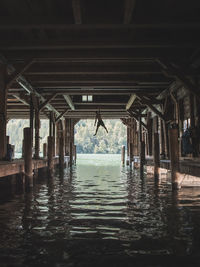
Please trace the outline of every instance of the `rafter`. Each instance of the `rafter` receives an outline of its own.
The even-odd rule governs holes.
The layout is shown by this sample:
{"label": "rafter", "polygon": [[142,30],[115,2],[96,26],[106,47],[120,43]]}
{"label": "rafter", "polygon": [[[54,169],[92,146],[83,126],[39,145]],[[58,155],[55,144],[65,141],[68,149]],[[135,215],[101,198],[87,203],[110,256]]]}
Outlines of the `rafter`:
{"label": "rafter", "polygon": [[127,104],[126,105],[126,110],[129,110],[133,104],[137,97],[137,95],[136,94],[132,94]]}

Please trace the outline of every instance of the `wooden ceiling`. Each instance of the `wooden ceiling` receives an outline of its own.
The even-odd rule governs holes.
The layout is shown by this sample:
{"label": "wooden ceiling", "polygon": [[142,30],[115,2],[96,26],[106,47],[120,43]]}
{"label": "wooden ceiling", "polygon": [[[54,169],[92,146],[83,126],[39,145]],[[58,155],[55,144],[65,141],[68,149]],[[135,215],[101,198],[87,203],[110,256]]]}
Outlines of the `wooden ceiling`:
{"label": "wooden ceiling", "polygon": [[[29,114],[29,91],[22,86],[21,79],[36,93],[40,100],[40,104],[47,102],[50,106],[43,108],[41,112],[42,117],[47,116],[52,107],[58,116],[68,109],[64,116],[76,118],[93,118],[96,110],[100,109],[104,118],[116,118],[127,117],[126,105],[131,95],[135,93],[148,98],[152,105],[158,103],[156,98],[163,90],[167,89],[176,78],[175,74],[168,75],[163,67],[162,62],[166,62],[172,66],[173,70],[181,72],[188,79],[199,76],[199,66],[198,61],[200,42],[200,1],[166,0],[123,0],[0,0],[0,52],[1,56],[0,60],[8,63],[9,74],[8,79],[8,118],[27,118]],[[136,110],[146,108],[140,101],[135,101],[132,108]],[[93,102],[83,102],[81,95],[93,95]],[[70,96],[74,106],[74,111],[64,97],[66,94]]]}

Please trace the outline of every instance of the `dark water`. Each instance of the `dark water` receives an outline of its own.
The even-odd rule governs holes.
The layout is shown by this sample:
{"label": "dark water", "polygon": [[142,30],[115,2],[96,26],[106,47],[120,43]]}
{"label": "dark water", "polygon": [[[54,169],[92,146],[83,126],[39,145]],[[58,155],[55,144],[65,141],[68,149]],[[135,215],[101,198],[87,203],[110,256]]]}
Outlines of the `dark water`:
{"label": "dark water", "polygon": [[39,177],[32,192],[9,191],[5,198],[1,192],[0,205],[0,266],[119,266],[200,266],[200,189],[196,188],[183,189],[176,193],[172,193],[168,179],[164,176],[159,184],[151,177],[140,178],[137,172],[131,172],[127,169],[111,163],[95,165],[90,162],[80,160],[79,164],[72,171],[66,170],[63,176],[58,173],[52,178]]}

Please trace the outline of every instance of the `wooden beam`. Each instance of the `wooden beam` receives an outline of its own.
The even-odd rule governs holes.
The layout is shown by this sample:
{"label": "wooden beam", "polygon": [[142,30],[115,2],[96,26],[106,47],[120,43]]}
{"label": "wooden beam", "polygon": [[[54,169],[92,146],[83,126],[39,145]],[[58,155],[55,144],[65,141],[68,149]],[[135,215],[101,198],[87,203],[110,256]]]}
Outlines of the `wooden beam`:
{"label": "wooden beam", "polygon": [[69,109],[68,109],[63,112],[55,119],[55,123],[57,123],[64,115],[68,113]]}
{"label": "wooden beam", "polygon": [[57,93],[54,93],[48,97],[48,99],[39,106],[39,111],[42,111],[46,106],[48,104],[54,99],[55,99],[55,98],[57,95]]}
{"label": "wooden beam", "polygon": [[75,110],[75,107],[73,102],[70,96],[66,94],[63,95],[63,96],[65,99],[67,103],[71,109],[71,110]]}
{"label": "wooden beam", "polygon": [[25,100],[21,98],[21,97],[17,95],[13,95],[15,98],[25,105],[29,106],[29,103]]}
{"label": "wooden beam", "polygon": [[82,19],[81,8],[81,4],[80,0],[72,0],[72,5],[74,17],[75,24],[82,24]]}
{"label": "wooden beam", "polygon": [[10,88],[14,81],[16,81],[16,79],[26,71],[34,62],[34,60],[30,60],[30,61],[25,63],[24,66],[22,66],[20,70],[15,70],[14,74],[13,72],[12,74],[8,81],[7,82],[7,88]]}
{"label": "wooden beam", "polygon": [[177,69],[173,67],[170,63],[159,59],[157,59],[156,62],[161,66],[163,70],[165,75],[169,77],[169,76],[173,76],[178,81],[190,92],[194,95],[200,100],[200,95],[199,88],[192,83],[181,71],[180,69]]}
{"label": "wooden beam", "polygon": [[136,94],[132,94],[126,106],[126,110],[129,110],[133,104],[137,97],[137,95]]}
{"label": "wooden beam", "polygon": [[[130,117],[134,118],[136,121],[140,122],[140,120],[135,114],[134,115],[132,111],[127,111],[127,113],[128,113]],[[141,120],[141,125],[146,129],[144,130],[148,130],[147,125],[143,122]]]}
{"label": "wooden beam", "polygon": [[132,17],[134,9],[135,9],[136,4],[136,0],[125,0],[124,13],[124,24],[130,24],[131,22]]}

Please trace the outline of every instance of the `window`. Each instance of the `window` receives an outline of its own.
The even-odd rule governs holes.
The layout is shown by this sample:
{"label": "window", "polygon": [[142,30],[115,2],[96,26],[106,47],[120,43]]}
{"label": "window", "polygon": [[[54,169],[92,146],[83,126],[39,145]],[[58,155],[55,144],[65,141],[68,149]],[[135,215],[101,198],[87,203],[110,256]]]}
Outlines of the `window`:
{"label": "window", "polygon": [[82,101],[85,102],[92,102],[93,100],[93,95],[83,95],[82,97]]}

